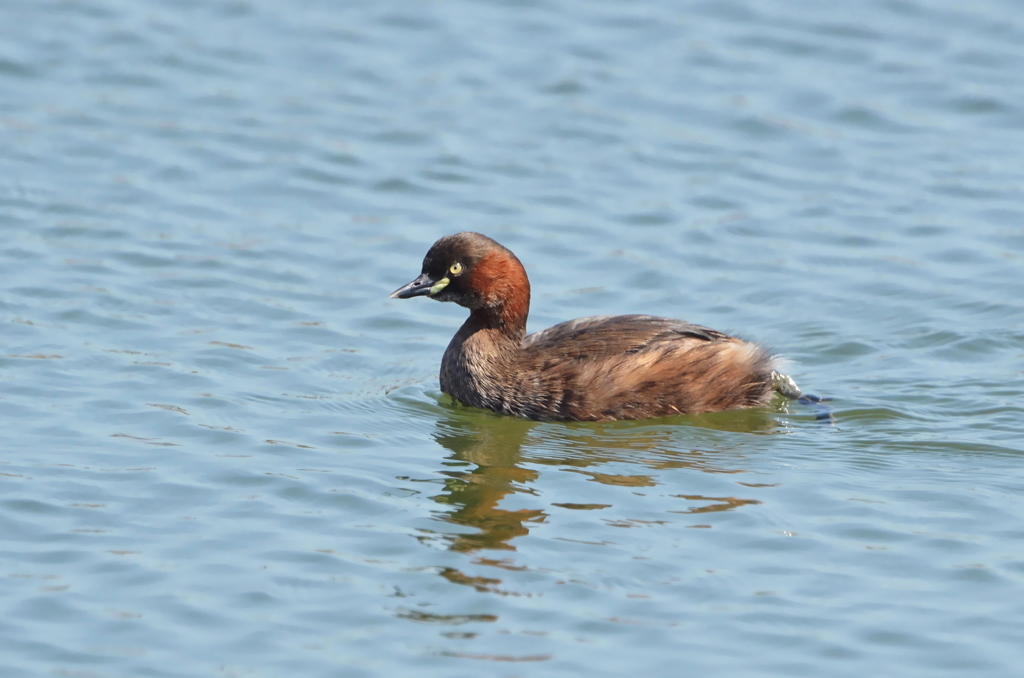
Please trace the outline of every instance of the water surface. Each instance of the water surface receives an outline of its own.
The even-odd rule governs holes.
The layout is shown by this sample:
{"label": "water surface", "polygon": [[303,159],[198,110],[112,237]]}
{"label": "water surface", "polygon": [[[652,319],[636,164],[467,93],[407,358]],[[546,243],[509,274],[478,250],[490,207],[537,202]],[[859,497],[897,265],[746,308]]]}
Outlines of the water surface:
{"label": "water surface", "polygon": [[[1024,268],[1024,17],[1015,3],[954,1],[598,3],[579,0],[407,2],[25,0],[0,5],[0,381],[0,604],[0,662],[10,676],[621,676],[641,670],[657,676],[1012,676],[1024,660]],[[582,315],[637,312],[678,317],[762,341],[784,356],[804,389],[834,398],[835,425],[822,424],[812,408],[780,402],[761,410],[612,424],[536,424],[457,406],[438,391],[436,367],[465,310],[424,300],[390,301],[386,295],[415,276],[429,243],[459,229],[483,231],[515,250],[535,286],[530,330]]]}

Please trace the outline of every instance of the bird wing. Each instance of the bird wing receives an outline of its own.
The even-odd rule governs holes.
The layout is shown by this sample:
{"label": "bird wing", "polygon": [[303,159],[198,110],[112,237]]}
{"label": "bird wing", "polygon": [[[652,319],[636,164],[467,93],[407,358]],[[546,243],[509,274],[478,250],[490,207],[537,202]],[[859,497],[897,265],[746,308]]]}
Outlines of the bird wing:
{"label": "bird wing", "polygon": [[637,353],[672,342],[687,339],[694,339],[711,342],[731,339],[727,334],[677,319],[644,315],[621,315],[586,317],[558,324],[523,338],[522,349],[530,353],[543,354],[546,358],[558,360],[571,360],[592,359]]}

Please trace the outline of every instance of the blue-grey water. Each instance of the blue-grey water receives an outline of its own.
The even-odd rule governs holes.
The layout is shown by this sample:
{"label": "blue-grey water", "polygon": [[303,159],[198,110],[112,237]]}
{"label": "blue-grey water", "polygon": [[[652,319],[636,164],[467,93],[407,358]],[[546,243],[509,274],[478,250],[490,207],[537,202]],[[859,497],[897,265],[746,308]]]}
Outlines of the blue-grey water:
{"label": "blue-grey water", "polygon": [[[869,0],[853,3],[777,0],[638,1],[520,0],[343,3],[315,0],[4,0],[0,19],[0,675],[97,677],[558,676],[1018,676],[1024,663],[1024,11],[1018,0]],[[486,232],[518,253],[535,285],[530,330],[583,315],[635,312],[679,317],[763,342],[785,357],[803,389],[833,398],[834,425],[799,403],[741,412],[613,424],[536,424],[457,406],[438,390],[437,364],[465,309],[386,295],[418,274],[421,257],[436,237],[465,229]]]}

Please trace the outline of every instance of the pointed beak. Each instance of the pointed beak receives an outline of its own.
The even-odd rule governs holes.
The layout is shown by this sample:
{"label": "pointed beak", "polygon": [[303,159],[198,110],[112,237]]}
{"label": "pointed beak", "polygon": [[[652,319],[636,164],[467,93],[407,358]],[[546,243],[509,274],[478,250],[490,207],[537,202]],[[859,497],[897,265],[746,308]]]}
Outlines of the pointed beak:
{"label": "pointed beak", "polygon": [[389,296],[393,299],[407,299],[412,297],[429,295],[437,282],[426,273],[422,273],[419,277],[398,289]]}

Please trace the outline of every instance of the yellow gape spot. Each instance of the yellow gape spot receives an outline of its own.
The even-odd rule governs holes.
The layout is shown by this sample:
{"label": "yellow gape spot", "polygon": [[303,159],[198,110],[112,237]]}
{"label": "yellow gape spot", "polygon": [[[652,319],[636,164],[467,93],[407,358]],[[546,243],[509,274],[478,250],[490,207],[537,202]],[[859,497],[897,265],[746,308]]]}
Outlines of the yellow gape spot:
{"label": "yellow gape spot", "polygon": [[437,282],[431,287],[429,291],[430,295],[436,295],[446,287],[450,282],[449,278],[445,277]]}

